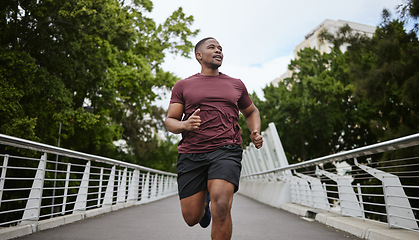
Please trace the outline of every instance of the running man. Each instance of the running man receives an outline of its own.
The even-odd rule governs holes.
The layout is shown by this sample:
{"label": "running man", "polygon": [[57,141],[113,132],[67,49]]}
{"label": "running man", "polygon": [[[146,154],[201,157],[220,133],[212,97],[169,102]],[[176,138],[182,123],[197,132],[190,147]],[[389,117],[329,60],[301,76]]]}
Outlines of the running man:
{"label": "running man", "polygon": [[173,88],[169,107],[165,123],[168,130],[176,134],[182,133],[182,139],[177,147],[179,155],[177,160],[178,186],[182,214],[185,221],[190,227],[199,223],[203,228],[208,227],[212,219],[211,239],[231,239],[232,231],[231,209],[233,200],[233,195],[238,189],[241,169],[242,149],[240,145],[242,141],[240,128],[238,123],[240,111],[246,119],[248,128],[251,132],[250,138],[257,149],[262,147],[263,140],[260,134],[260,113],[250,98],[246,88],[241,80],[227,76],[219,71],[224,56],[221,46],[216,39],[209,37],[198,42],[195,47],[195,56],[201,66],[201,72],[177,82]]}

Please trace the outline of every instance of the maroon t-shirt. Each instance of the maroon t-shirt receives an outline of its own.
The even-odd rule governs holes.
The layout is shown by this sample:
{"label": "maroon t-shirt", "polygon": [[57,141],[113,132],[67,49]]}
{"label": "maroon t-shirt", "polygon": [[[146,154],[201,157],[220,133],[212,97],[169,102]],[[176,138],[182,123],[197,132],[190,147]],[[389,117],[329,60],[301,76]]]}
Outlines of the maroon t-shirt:
{"label": "maroon t-shirt", "polygon": [[178,146],[178,153],[201,153],[213,151],[225,145],[232,144],[242,144],[241,131],[238,123],[239,115],[239,109],[245,109],[253,103],[248,94],[246,87],[240,79],[233,78],[221,73],[217,76],[204,76],[199,73],[177,82],[173,88],[170,103],[179,103],[184,105],[184,113],[182,121],[187,120],[199,107],[200,111],[198,115],[201,119],[200,129],[193,131],[183,131],[182,138]]}

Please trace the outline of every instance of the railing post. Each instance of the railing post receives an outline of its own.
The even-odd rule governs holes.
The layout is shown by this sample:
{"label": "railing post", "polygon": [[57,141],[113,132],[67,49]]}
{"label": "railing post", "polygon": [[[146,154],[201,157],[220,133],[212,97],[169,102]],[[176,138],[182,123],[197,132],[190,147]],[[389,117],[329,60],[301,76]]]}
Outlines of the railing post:
{"label": "railing post", "polygon": [[267,162],[263,157],[262,155],[262,151],[260,148],[259,150],[254,147],[251,148],[253,152],[255,157],[258,159],[259,159],[259,161],[263,169],[263,171],[266,170],[270,170],[269,166]]}
{"label": "railing post", "polygon": [[170,177],[170,185],[169,189],[170,187],[170,192],[174,192],[176,187],[176,181],[174,177]]}
{"label": "railing post", "polygon": [[40,207],[42,202],[42,197],[45,174],[47,155],[47,153],[44,153],[40,160],[35,176],[31,190],[26,205],[22,220],[20,223],[21,225],[30,224],[34,222],[39,220],[40,211]]}
{"label": "railing post", "polygon": [[2,197],[4,189],[4,185],[6,177],[7,168],[8,164],[9,155],[5,155],[4,158],[2,168],[0,179],[0,206],[1,208]]}
{"label": "railing post", "polygon": [[254,173],[258,171],[257,166],[256,168],[254,160],[251,156],[251,155],[250,151],[247,151],[251,148],[250,147],[249,145],[244,152],[243,154],[243,158],[247,164],[248,165],[249,173]]}
{"label": "railing post", "polygon": [[105,168],[101,167],[100,172],[100,177],[99,181],[98,192],[97,207],[100,207],[101,205],[101,199],[102,191],[103,177],[104,169]]}
{"label": "railing post", "polygon": [[88,161],[85,168],[82,179],[77,196],[75,204],[73,211],[73,213],[77,211],[84,211],[86,210],[88,193],[89,178],[90,172],[90,167],[91,163],[92,162]]}
{"label": "railing post", "polygon": [[68,163],[67,166],[66,175],[66,179],[65,184],[63,197],[62,210],[61,214],[64,215],[66,210],[66,205],[68,192],[69,186],[70,175],[71,163]]}
{"label": "railing post", "polygon": [[144,177],[146,178],[144,182],[143,180],[143,186],[141,196],[141,201],[147,201],[149,198],[149,186],[150,172],[147,172],[147,175]]}
{"label": "railing post", "polygon": [[242,175],[246,175],[249,174],[249,164],[247,164],[247,160],[246,157],[245,152],[243,152],[242,157]]}
{"label": "railing post", "polygon": [[[258,172],[262,171],[262,167],[260,163],[258,158],[255,155],[253,149],[255,147],[251,146],[248,148],[249,156],[250,158],[253,163],[254,167],[255,167],[255,171]],[[259,178],[259,177],[260,176],[256,177]]]}
{"label": "railing post", "polygon": [[128,194],[128,201],[137,201],[138,197],[139,178],[140,174],[139,175],[139,170],[135,169],[132,174],[132,177],[129,185]]}
{"label": "railing post", "polygon": [[289,178],[287,177],[285,178],[289,179],[290,183],[290,189],[291,197],[291,201],[294,203],[302,204],[302,201],[300,193],[299,185],[294,176],[290,176]]}
{"label": "railing post", "polygon": [[357,183],[357,187],[358,197],[360,205],[362,212],[362,218],[365,219],[365,213],[364,209],[363,200],[362,194],[361,187],[360,183]]}
{"label": "railing post", "polygon": [[299,173],[295,172],[295,174],[301,178],[306,180],[310,182],[311,188],[311,194],[313,207],[316,208],[322,209],[329,210],[330,208],[327,198],[327,195],[322,186],[322,185],[321,181],[317,178],[316,178]]}
{"label": "railing post", "polygon": [[312,201],[311,191],[307,181],[298,177],[294,176],[293,175],[292,179],[297,182],[299,191],[300,198],[301,200],[301,204],[307,206],[312,206]]}
{"label": "railing post", "polygon": [[133,170],[132,172],[128,170],[127,173],[127,189],[128,187],[127,191],[126,200],[128,202],[130,198],[130,193],[131,193],[130,191],[133,179]]}
{"label": "railing post", "polygon": [[107,187],[105,193],[104,199],[103,202],[102,207],[106,205],[112,205],[113,198],[114,184],[115,180],[115,176],[116,166],[113,166],[109,177],[108,180]]}
{"label": "railing post", "polygon": [[151,194],[150,199],[153,200],[156,198],[157,194],[157,182],[158,174],[154,174],[154,176],[152,176],[152,181]]}
{"label": "railing post", "polygon": [[[274,169],[276,167],[274,161],[273,156],[272,156],[269,148],[269,144],[267,144],[265,143],[270,141],[268,140],[267,140],[259,151],[261,155],[265,155],[261,157],[264,158],[268,169]],[[269,135],[265,134],[263,134],[267,136]]]}
{"label": "railing post", "polygon": [[117,192],[116,190],[117,201],[118,203],[120,193],[120,189],[122,174],[122,170],[120,169],[118,170],[117,183]]}
{"label": "railing post", "polygon": [[118,203],[122,203],[125,202],[126,198],[126,184],[127,172],[127,168],[125,168],[122,175],[122,180],[121,177],[119,183],[118,187],[117,200]]}
{"label": "railing post", "polygon": [[284,167],[289,165],[288,161],[285,154],[283,147],[281,142],[276,128],[274,123],[269,123],[269,129],[271,138],[272,136],[272,141],[274,145],[275,151],[276,154],[279,161],[280,167]]}
{"label": "railing post", "polygon": [[254,150],[253,152],[254,148],[255,147],[248,147],[247,150],[249,152],[250,158],[254,164],[256,172],[259,172],[267,169],[262,169],[263,167],[262,168],[260,161],[259,163],[259,158],[256,156],[255,155]]}
{"label": "railing post", "polygon": [[411,206],[398,176],[373,168],[362,165],[358,163],[357,159],[354,159],[355,165],[368,173],[382,182],[387,215],[387,220],[390,227],[395,228],[402,228],[419,229]]}
{"label": "railing post", "polygon": [[169,185],[169,176],[166,176],[165,178],[164,185],[163,194],[166,195],[169,193],[168,187]]}
{"label": "railing post", "polygon": [[345,177],[319,169],[320,168],[316,167],[316,174],[322,174],[336,182],[337,184],[342,216],[362,217],[363,213],[360,206],[357,198],[353,188],[349,179]]}
{"label": "railing post", "polygon": [[163,190],[164,184],[164,175],[161,175],[160,180],[158,184],[158,196],[162,196],[163,194],[163,192],[164,188]]}

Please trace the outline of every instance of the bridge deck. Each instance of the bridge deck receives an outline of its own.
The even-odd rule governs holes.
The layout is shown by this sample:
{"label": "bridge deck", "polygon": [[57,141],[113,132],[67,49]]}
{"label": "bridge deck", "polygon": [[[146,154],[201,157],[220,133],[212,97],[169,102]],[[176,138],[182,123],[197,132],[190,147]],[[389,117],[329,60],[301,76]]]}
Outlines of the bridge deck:
{"label": "bridge deck", "polygon": [[[184,223],[180,211],[180,206],[177,195],[155,202],[124,209],[48,230],[35,233],[18,239],[73,239],[169,239],[173,240],[180,239],[191,239],[195,240],[210,239],[211,226],[204,230],[198,225],[190,228]],[[352,235],[321,224],[315,221],[310,222],[286,211],[270,207],[236,193],[234,200],[232,212],[233,220],[233,239],[244,240],[249,239],[253,240],[258,239],[309,239],[313,240],[359,239]]]}

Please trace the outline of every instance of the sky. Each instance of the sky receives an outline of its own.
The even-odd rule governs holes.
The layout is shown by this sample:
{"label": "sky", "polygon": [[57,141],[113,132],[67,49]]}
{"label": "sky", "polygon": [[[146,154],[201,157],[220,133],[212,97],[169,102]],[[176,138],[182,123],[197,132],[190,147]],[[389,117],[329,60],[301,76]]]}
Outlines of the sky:
{"label": "sky", "polygon": [[[321,24],[325,19],[336,20],[342,20],[374,26],[378,26],[382,19],[382,9],[387,8],[395,18],[397,14],[396,9],[404,0],[296,0],[289,1],[279,0],[260,0],[256,1],[240,0],[214,0],[210,1],[194,0],[153,0],[154,8],[149,15],[157,24],[161,24],[176,10],[181,7],[186,15],[191,15],[195,18],[191,30],[200,29],[200,33],[190,40],[194,45],[201,39],[210,36],[216,38],[223,48],[224,59],[220,71],[232,77],[239,78],[243,81],[250,93],[255,92],[263,98],[263,88],[276,78],[285,73],[290,62],[294,58],[293,53],[294,48],[304,40],[304,36]],[[165,62],[162,66],[164,70],[169,71],[181,78],[186,78],[200,71],[200,65],[195,59],[193,53],[191,59],[167,54]],[[170,93],[156,104],[168,109]]]}

